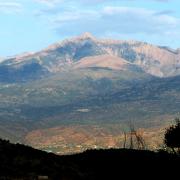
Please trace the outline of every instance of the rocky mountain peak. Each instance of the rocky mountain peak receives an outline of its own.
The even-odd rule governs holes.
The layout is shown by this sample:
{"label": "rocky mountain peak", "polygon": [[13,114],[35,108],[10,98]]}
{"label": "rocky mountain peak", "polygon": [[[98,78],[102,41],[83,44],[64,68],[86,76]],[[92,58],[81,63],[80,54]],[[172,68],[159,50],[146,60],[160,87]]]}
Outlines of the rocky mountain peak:
{"label": "rocky mountain peak", "polygon": [[95,37],[89,32],[86,32],[81,35],[77,37],[75,37],[56,43],[41,51],[36,53],[28,53],[22,54],[10,59],[8,59],[4,62],[0,64],[0,67],[4,68],[3,64],[4,65],[13,65],[11,66],[5,67],[8,74],[9,70],[8,68],[15,68],[14,65],[18,63],[18,66],[24,68],[24,64],[32,64],[32,62],[36,62],[36,64],[39,64],[42,68],[54,73],[60,72],[70,66],[74,67],[79,61],[82,64],[77,67],[104,67],[112,69],[121,69],[123,62],[127,65],[128,63],[128,68],[134,66],[135,72],[137,67],[154,76],[167,77],[176,75],[180,75],[179,61],[180,63],[180,49],[175,50],[168,47],[162,46],[155,46],[147,43],[135,41],[128,41],[108,39],[99,39]]}
{"label": "rocky mountain peak", "polygon": [[92,40],[96,39],[90,32],[86,32],[82,34],[77,38],[82,39],[92,39]]}

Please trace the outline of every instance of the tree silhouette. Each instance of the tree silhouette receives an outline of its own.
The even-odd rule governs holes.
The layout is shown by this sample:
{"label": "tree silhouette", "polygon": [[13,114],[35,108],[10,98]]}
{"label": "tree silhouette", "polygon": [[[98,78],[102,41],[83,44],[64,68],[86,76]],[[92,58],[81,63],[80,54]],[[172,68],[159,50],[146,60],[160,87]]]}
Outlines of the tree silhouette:
{"label": "tree silhouette", "polygon": [[167,129],[166,130],[164,140],[165,145],[168,147],[172,148],[173,152],[176,152],[176,148],[177,149],[179,153],[180,151],[180,119],[178,118],[175,119],[176,123],[176,124],[171,126]]}

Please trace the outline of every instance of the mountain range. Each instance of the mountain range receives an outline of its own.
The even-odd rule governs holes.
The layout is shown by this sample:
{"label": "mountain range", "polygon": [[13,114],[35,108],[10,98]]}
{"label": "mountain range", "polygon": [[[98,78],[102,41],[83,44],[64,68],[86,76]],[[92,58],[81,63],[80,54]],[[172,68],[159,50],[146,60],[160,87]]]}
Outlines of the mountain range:
{"label": "mountain range", "polygon": [[143,42],[133,41],[109,40],[97,39],[89,33],[86,33],[78,37],[66,40],[62,42],[57,43],[50,46],[48,48],[36,53],[27,53],[6,59],[0,64],[0,81],[6,82],[10,82],[25,81],[31,79],[36,79],[44,76],[48,74],[56,73],[61,72],[68,69],[79,69],[91,67],[106,68],[117,70],[126,70],[133,69],[134,71],[141,70],[145,72],[154,76],[163,77],[175,76],[180,74],[180,49],[174,50],[167,47],[160,47],[151,45]]}
{"label": "mountain range", "polygon": [[154,132],[161,133],[163,128],[175,117],[179,115],[180,101],[180,49],[176,50],[166,47],[152,45],[144,42],[104,39],[98,39],[89,33],[86,33],[81,36],[59,42],[50,46],[42,51],[34,53],[26,53],[12,57],[6,58],[0,63],[0,137],[18,141],[46,150],[63,153],[95,147],[100,147],[119,146],[119,142],[122,142],[123,131],[127,131],[130,123],[133,123],[136,127],[144,130],[147,138],[151,138],[156,136]]}

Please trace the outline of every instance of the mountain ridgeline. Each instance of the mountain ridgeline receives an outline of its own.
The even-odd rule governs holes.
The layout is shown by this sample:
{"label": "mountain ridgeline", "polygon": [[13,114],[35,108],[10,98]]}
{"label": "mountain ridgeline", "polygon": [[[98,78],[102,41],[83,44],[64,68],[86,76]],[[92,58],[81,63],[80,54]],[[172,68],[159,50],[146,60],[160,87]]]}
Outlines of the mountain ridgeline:
{"label": "mountain ridgeline", "polygon": [[[28,53],[5,59],[0,64],[0,136],[15,141],[19,141],[41,149],[62,153],[73,152],[78,149],[83,150],[94,147],[120,147],[119,143],[123,136],[122,132],[128,128],[128,125],[131,121],[137,128],[150,128],[146,134],[148,139],[160,137],[154,134],[155,131],[160,134],[162,130],[174,117],[179,115],[180,107],[180,49],[175,50],[165,47],[154,46],[143,42],[114,40],[97,39],[87,32],[81,36],[63,41],[55,44],[37,53]],[[151,147],[155,147],[154,143]],[[73,138],[68,135],[71,134]]]}
{"label": "mountain ridgeline", "polygon": [[10,58],[0,63],[0,82],[23,82],[28,80],[32,80],[36,79],[41,78],[49,74],[61,72],[63,70],[84,68],[91,67],[104,68],[124,70],[129,70],[129,69],[134,71],[141,70],[145,72],[154,76],[163,77],[167,77],[176,75],[180,75],[180,51],[171,49],[166,47],[159,47],[155,46],[142,42],[135,41],[131,41],[109,40],[97,39],[90,34],[86,33],[76,38],[69,39],[51,46],[46,49],[36,53],[26,54]]}

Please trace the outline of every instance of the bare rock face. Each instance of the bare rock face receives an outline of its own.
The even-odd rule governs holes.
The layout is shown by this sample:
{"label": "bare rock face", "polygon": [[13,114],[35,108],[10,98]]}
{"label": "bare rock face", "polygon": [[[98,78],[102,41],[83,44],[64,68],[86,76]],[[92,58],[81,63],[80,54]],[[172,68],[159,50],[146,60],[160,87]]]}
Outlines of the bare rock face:
{"label": "bare rock face", "polygon": [[41,71],[34,73],[33,69],[29,71],[31,79],[37,79],[33,76],[37,76],[41,77],[44,76],[44,72],[51,73],[56,73],[60,72],[65,69],[73,68],[77,69],[79,68],[98,67],[102,68],[102,67],[116,70],[120,70],[124,69],[128,70],[128,66],[124,67],[127,65],[135,66],[141,69],[147,73],[154,76],[162,77],[166,77],[175,76],[180,74],[180,49],[174,50],[167,47],[160,47],[151,45],[143,42],[133,41],[110,40],[108,39],[98,39],[89,33],[85,33],[80,36],[70,39],[65,40],[52,45],[45,49],[39,52],[35,53],[28,53],[24,54],[14,57],[8,59],[0,63],[0,69],[9,69],[6,74],[1,73],[1,80],[5,77],[9,71],[17,71],[18,76],[21,76],[21,70],[26,71],[26,64],[35,63]]}
{"label": "bare rock face", "polygon": [[116,70],[121,70],[126,69],[126,65],[130,63],[119,57],[110,55],[109,54],[105,54],[105,55],[98,56],[88,57],[82,59],[76,63],[74,64],[74,68],[77,69],[81,68],[82,70],[82,68],[97,67],[104,68],[108,68]]}

